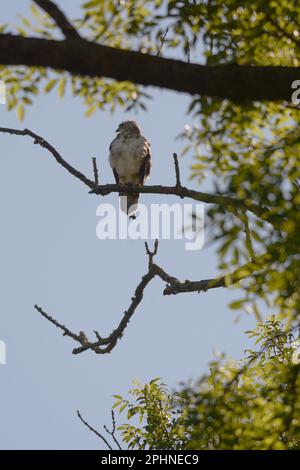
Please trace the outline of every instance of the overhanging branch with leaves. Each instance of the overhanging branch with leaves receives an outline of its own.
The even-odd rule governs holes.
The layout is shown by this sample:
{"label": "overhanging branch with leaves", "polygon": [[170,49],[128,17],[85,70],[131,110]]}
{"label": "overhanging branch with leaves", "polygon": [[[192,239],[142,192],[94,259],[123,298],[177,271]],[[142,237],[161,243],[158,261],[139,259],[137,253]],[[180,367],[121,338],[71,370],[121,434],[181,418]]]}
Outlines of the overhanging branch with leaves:
{"label": "overhanging branch with leaves", "polygon": [[237,102],[266,100],[267,101],[285,100],[290,102],[292,94],[292,82],[300,78],[300,67],[266,66],[245,66],[227,65],[209,66],[154,56],[133,51],[119,49],[90,42],[81,38],[72,38],[61,41],[41,38],[25,37],[9,34],[0,34],[0,64],[6,66],[32,66],[49,68],[64,71],[76,76],[101,77],[106,77],[121,81],[130,81],[140,85],[153,86],[194,95],[217,97],[223,99],[230,99]]}

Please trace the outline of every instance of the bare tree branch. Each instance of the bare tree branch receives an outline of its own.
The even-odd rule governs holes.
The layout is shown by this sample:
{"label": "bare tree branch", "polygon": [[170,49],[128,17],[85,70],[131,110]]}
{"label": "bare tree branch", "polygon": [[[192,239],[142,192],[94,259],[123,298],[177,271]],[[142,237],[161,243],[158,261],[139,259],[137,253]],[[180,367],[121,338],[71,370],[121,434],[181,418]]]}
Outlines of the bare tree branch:
{"label": "bare tree branch", "polygon": [[177,153],[173,153],[174,164],[175,168],[176,184],[176,186],[180,188],[181,186],[180,173],[178,159]]}
{"label": "bare tree branch", "polygon": [[112,419],[112,423],[113,427],[111,432],[104,424],[104,428],[107,433],[112,437],[119,450],[122,450],[122,448],[119,443],[115,436],[116,425],[114,411],[112,408],[111,413]]}
{"label": "bare tree branch", "polygon": [[[184,283],[177,280],[169,282],[167,280],[167,285],[162,293],[165,295],[174,295],[179,293],[202,292],[206,292],[207,290],[222,287],[229,287],[251,276],[254,272],[258,272],[263,269],[266,263],[268,266],[274,261],[276,249],[280,248],[280,243],[275,243],[269,247],[270,252],[266,252],[260,255],[256,256],[255,261],[252,260],[241,266],[233,271],[222,276],[210,279],[197,281],[192,281],[186,280]],[[162,277],[159,273],[158,275],[162,278]]]}
{"label": "bare tree branch", "polygon": [[[107,440],[101,433],[91,426],[88,422],[83,419],[79,411],[77,409],[77,415],[78,417],[84,425],[98,437],[103,441],[110,450],[114,450],[111,446]],[[123,450],[117,439],[115,435],[116,427],[115,417],[114,412],[115,411],[111,410],[112,424],[112,431],[109,430],[105,425],[103,426],[107,434],[109,434],[112,438],[118,449],[119,450]]]}
{"label": "bare tree branch", "polygon": [[155,254],[149,254],[149,268],[147,273],[142,278],[135,291],[134,295],[131,299],[131,303],[128,309],[124,313],[122,318],[117,328],[107,337],[103,337],[96,331],[94,331],[97,339],[96,341],[89,341],[83,331],[78,334],[74,333],[60,323],[47,313],[40,307],[36,305],[34,307],[41,315],[57,327],[63,331],[64,336],[68,336],[70,337],[80,344],[80,347],[74,348],[72,352],[75,354],[79,354],[88,350],[92,350],[97,354],[105,354],[110,352],[116,345],[118,341],[122,336],[130,320],[143,298],[144,290],[151,280],[155,277],[156,273],[153,267],[152,259]]}
{"label": "bare tree branch", "polygon": [[51,153],[57,162],[61,165],[71,174],[78,179],[79,179],[90,188],[95,188],[95,183],[73,167],[68,163],[64,160],[57,150],[48,142],[45,139],[29,130],[29,129],[20,130],[0,127],[0,133],[7,133],[12,135],[25,136],[29,136],[34,140],[34,144],[37,144],[46,149]]}
{"label": "bare tree branch", "polygon": [[[21,130],[10,128],[0,127],[0,133],[6,133],[19,136],[28,136],[32,138],[35,144],[39,144],[50,152],[58,163],[62,165],[67,171],[81,181],[91,189],[90,193],[105,196],[111,193],[117,193],[122,192],[126,194],[138,193],[155,194],[175,195],[181,198],[189,198],[201,202],[219,205],[226,208],[230,211],[237,208],[246,209],[253,213],[257,216],[268,222],[273,223],[268,217],[268,209],[257,205],[247,200],[242,200],[223,194],[211,194],[189,189],[181,185],[177,154],[173,154],[176,177],[176,186],[165,186],[157,185],[153,186],[127,185],[108,184],[102,185],[98,185],[93,181],[88,178],[65,161],[59,152],[48,142],[42,137],[34,133],[28,129]],[[94,179],[98,174],[98,169],[95,174],[95,164],[93,160],[94,170]]]}
{"label": "bare tree branch", "polygon": [[55,3],[49,0],[34,0],[35,3],[41,8],[51,17],[67,39],[80,39],[80,35],[66,17],[64,13],[59,9]]}
{"label": "bare tree branch", "polygon": [[89,193],[105,196],[111,193],[117,193],[122,192],[125,194],[130,194],[138,192],[142,194],[157,194],[174,195],[183,198],[189,198],[200,202],[219,205],[231,212],[233,209],[240,208],[248,210],[264,220],[271,223],[271,217],[269,221],[268,215],[269,209],[257,205],[247,200],[243,200],[222,194],[214,194],[206,193],[186,188],[185,186],[176,186],[153,185],[141,186],[132,184],[130,185],[104,184],[104,185],[95,186]]}
{"label": "bare tree branch", "polygon": [[99,183],[99,173],[98,171],[96,158],[94,157],[92,160],[93,164],[94,178],[95,184],[98,185]]}
{"label": "bare tree branch", "polygon": [[180,282],[177,278],[170,275],[159,266],[153,262],[154,257],[157,253],[158,249],[158,240],[156,240],[153,251],[150,250],[147,242],[145,243],[146,251],[148,258],[148,270],[138,285],[132,298],[130,306],[124,313],[121,321],[116,329],[107,337],[103,337],[95,330],[96,341],[90,341],[82,330],[78,335],[71,331],[48,314],[40,307],[35,304],[35,309],[50,322],[63,331],[64,336],[68,336],[80,344],[80,347],[74,348],[72,354],[79,354],[88,350],[92,350],[97,354],[105,354],[111,352],[115,347],[118,341],[122,336],[131,318],[142,300],[145,289],[152,279],[157,276],[163,280],[166,284],[163,294],[168,295],[191,292],[205,292],[210,289],[222,287],[228,287],[250,276],[255,272],[261,270],[265,263],[272,263],[273,257],[269,252],[256,257],[256,265],[252,262],[247,263],[234,271],[224,276],[205,280]]}
{"label": "bare tree branch", "polygon": [[149,261],[149,270],[153,264],[153,259],[156,254],[157,254],[158,248],[158,241],[156,238],[154,246],[154,250],[152,252],[149,248],[149,246],[147,242],[145,242],[146,253],[147,253]]}
{"label": "bare tree branch", "polygon": [[64,336],[68,336],[81,343],[84,341],[82,333],[78,335],[75,335],[77,334],[71,332],[68,328],[56,321],[53,317],[46,313],[43,309],[36,305],[33,307],[45,318],[63,331]]}
{"label": "bare tree branch", "polygon": [[124,50],[89,42],[81,38],[61,41],[40,38],[26,37],[9,34],[0,34],[0,64],[6,66],[18,65],[43,67],[65,71],[77,76],[98,77],[106,77],[121,81],[130,81],[137,84],[158,87],[196,95],[218,97],[222,99],[230,99],[237,102],[263,100],[273,101],[280,100],[291,101],[291,85],[293,81],[298,79],[300,75],[300,67],[274,66],[255,66],[219,65],[215,66],[203,65],[159,57],[134,51]]}
{"label": "bare tree branch", "polygon": [[78,417],[85,426],[91,431],[95,434],[105,443],[108,448],[108,449],[113,450],[113,449],[104,436],[97,431],[96,429],[89,425],[89,423],[83,419],[79,411],[77,409],[77,415]]}

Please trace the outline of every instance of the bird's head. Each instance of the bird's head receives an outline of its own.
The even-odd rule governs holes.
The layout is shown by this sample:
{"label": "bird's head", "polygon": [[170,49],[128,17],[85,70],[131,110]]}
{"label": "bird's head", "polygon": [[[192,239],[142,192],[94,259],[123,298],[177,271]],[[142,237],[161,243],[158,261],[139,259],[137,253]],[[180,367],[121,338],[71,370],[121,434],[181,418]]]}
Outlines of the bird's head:
{"label": "bird's head", "polygon": [[120,124],[116,130],[116,132],[125,133],[133,133],[140,134],[141,132],[141,130],[137,123],[134,121],[125,121],[121,123]]}

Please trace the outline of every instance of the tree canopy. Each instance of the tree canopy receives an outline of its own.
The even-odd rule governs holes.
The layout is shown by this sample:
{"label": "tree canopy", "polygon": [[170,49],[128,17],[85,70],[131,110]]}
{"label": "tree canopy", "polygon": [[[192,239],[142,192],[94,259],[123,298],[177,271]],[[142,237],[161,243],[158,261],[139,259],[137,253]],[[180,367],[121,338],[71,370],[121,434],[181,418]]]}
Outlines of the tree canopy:
{"label": "tree canopy", "polygon": [[263,324],[258,324],[256,330],[247,333],[254,338],[260,349],[248,350],[241,361],[230,360],[220,353],[210,364],[210,372],[204,375],[196,382],[186,384],[171,392],[160,379],[155,379],[144,386],[136,382],[126,398],[116,394],[114,407],[121,413],[118,422],[125,415],[128,421],[118,427],[124,444],[132,449],[169,449],[256,450],[295,450],[300,448],[300,403],[299,328],[292,331],[286,331],[280,322],[272,317]]}

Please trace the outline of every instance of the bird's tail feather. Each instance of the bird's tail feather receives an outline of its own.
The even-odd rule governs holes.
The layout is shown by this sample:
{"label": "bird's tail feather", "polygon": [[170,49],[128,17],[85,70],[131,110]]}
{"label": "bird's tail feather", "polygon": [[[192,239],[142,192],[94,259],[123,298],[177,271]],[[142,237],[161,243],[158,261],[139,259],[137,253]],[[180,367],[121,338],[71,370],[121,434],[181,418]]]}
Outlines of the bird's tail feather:
{"label": "bird's tail feather", "polygon": [[139,198],[139,194],[131,194],[119,193],[121,210],[126,213],[130,216],[133,216],[137,208],[137,206]]}

